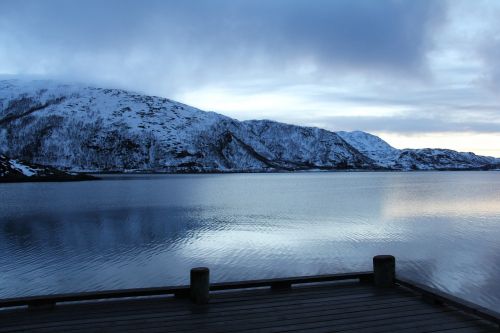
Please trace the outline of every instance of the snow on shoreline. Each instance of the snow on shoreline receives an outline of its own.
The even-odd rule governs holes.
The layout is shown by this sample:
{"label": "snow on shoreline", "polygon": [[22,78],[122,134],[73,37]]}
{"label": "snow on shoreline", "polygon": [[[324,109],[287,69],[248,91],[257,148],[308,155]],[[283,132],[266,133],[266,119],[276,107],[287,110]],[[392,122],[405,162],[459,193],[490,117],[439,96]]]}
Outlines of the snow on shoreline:
{"label": "snow on shoreline", "polygon": [[37,171],[15,160],[11,160],[10,163],[12,167],[18,170],[24,174],[25,176],[30,177],[37,174]]}

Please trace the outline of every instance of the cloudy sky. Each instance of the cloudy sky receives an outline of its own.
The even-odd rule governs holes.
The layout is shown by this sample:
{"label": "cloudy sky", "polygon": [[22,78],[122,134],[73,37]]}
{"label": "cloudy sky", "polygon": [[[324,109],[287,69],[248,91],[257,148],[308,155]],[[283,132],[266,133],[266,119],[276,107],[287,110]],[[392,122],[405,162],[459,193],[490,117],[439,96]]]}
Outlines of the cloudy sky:
{"label": "cloudy sky", "polygon": [[39,77],[82,82],[109,87],[118,87],[171,98],[203,109],[216,111],[242,120],[264,118],[297,124],[317,126],[333,130],[363,130],[379,135],[396,147],[443,147],[500,157],[500,1],[454,0],[278,0],[42,0],[0,0],[0,76]]}

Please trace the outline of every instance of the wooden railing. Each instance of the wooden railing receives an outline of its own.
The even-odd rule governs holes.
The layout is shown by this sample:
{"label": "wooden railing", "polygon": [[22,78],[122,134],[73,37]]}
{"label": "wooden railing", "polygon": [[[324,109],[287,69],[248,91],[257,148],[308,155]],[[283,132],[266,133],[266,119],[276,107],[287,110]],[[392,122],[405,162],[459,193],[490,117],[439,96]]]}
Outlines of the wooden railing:
{"label": "wooden railing", "polygon": [[486,308],[449,294],[438,290],[434,288],[426,286],[410,280],[402,278],[396,278],[395,280],[396,284],[407,288],[421,295],[425,299],[435,304],[446,304],[489,321],[493,322],[500,325],[500,313]]}
{"label": "wooden railing", "polygon": [[392,288],[399,286],[410,290],[420,295],[425,299],[435,304],[446,304],[484,319],[500,325],[500,313],[480,306],[430,287],[425,286],[407,279],[397,278],[395,274],[395,258],[391,256],[375,256],[373,260],[373,271],[336,274],[279,278],[218,283],[209,284],[209,268],[195,268],[191,270],[190,285],[163,287],[128,289],[48,295],[44,296],[20,297],[0,300],[0,308],[26,306],[33,308],[52,308],[58,303],[87,301],[136,297],[145,297],[167,295],[174,295],[178,297],[190,297],[193,302],[199,304],[208,303],[209,291],[217,291],[269,287],[274,290],[289,289],[292,285],[351,280],[373,283],[378,288]]}
{"label": "wooden railing", "polygon": [[[166,295],[189,296],[191,289],[191,285],[178,286],[143,288],[101,291],[60,294],[41,296],[37,296],[13,298],[0,300],[0,308],[4,307],[29,306],[34,307],[55,305],[56,303],[73,302],[96,300],[156,296]],[[265,287],[270,287],[276,289],[288,288],[292,285],[324,282],[346,280],[354,280],[367,281],[371,280],[373,276],[373,272],[357,272],[353,273],[321,275],[267,279],[216,283],[210,284],[209,291],[216,291]]]}

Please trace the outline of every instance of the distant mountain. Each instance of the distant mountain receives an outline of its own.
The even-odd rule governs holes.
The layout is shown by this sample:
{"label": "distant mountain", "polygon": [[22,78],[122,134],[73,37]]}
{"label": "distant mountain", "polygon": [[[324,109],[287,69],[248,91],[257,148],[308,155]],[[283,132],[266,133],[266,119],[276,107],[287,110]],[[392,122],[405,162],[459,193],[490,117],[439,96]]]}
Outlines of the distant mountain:
{"label": "distant mountain", "polygon": [[61,171],[54,168],[40,165],[36,165],[8,158],[0,154],[0,182],[12,182],[35,181],[59,181],[86,180],[97,179],[91,176],[80,174],[73,174]]}
{"label": "distant mountain", "polygon": [[333,132],[317,128],[296,126],[266,120],[240,121],[212,112],[207,112],[164,98],[148,96],[117,89],[106,89],[44,81],[0,80],[0,153],[13,158],[72,171],[136,171],[159,172],[257,172],[266,171],[370,169],[407,170],[459,169],[483,168],[499,161],[493,158],[441,149],[397,150],[376,136],[362,132]]}
{"label": "distant mountain", "polygon": [[446,149],[396,149],[378,137],[368,133],[359,131],[351,132],[337,132],[342,138],[366,156],[373,160],[375,164],[381,167],[393,170],[453,170],[476,169],[491,169],[495,164],[500,162],[500,160],[492,157],[479,156],[470,152],[464,153]]}

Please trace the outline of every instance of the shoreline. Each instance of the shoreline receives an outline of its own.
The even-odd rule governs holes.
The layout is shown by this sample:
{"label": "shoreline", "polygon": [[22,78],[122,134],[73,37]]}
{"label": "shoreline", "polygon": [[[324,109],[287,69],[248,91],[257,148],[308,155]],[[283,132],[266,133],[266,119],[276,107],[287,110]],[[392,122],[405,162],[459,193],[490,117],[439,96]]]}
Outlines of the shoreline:
{"label": "shoreline", "polygon": [[20,177],[8,177],[0,178],[0,184],[15,183],[28,183],[33,182],[31,183],[48,182],[78,182],[83,181],[102,180],[99,177],[85,173],[86,174],[80,174],[72,176],[62,176],[48,177],[44,176]]}
{"label": "shoreline", "polygon": [[231,174],[282,174],[305,173],[369,173],[373,172],[380,173],[404,173],[427,172],[483,172],[490,171],[499,173],[500,169],[476,168],[470,169],[444,169],[422,170],[399,170],[377,169],[341,169],[323,170],[319,169],[311,170],[284,170],[244,171],[240,170],[232,171],[180,171],[176,172],[172,171],[109,171],[87,172],[78,173],[72,177],[65,176],[47,177],[22,177],[0,178],[0,184],[21,183],[61,182],[71,182],[94,181],[103,180],[98,176],[109,175],[115,175],[119,176],[136,175],[140,176],[151,175],[207,175],[216,174],[220,175]]}

